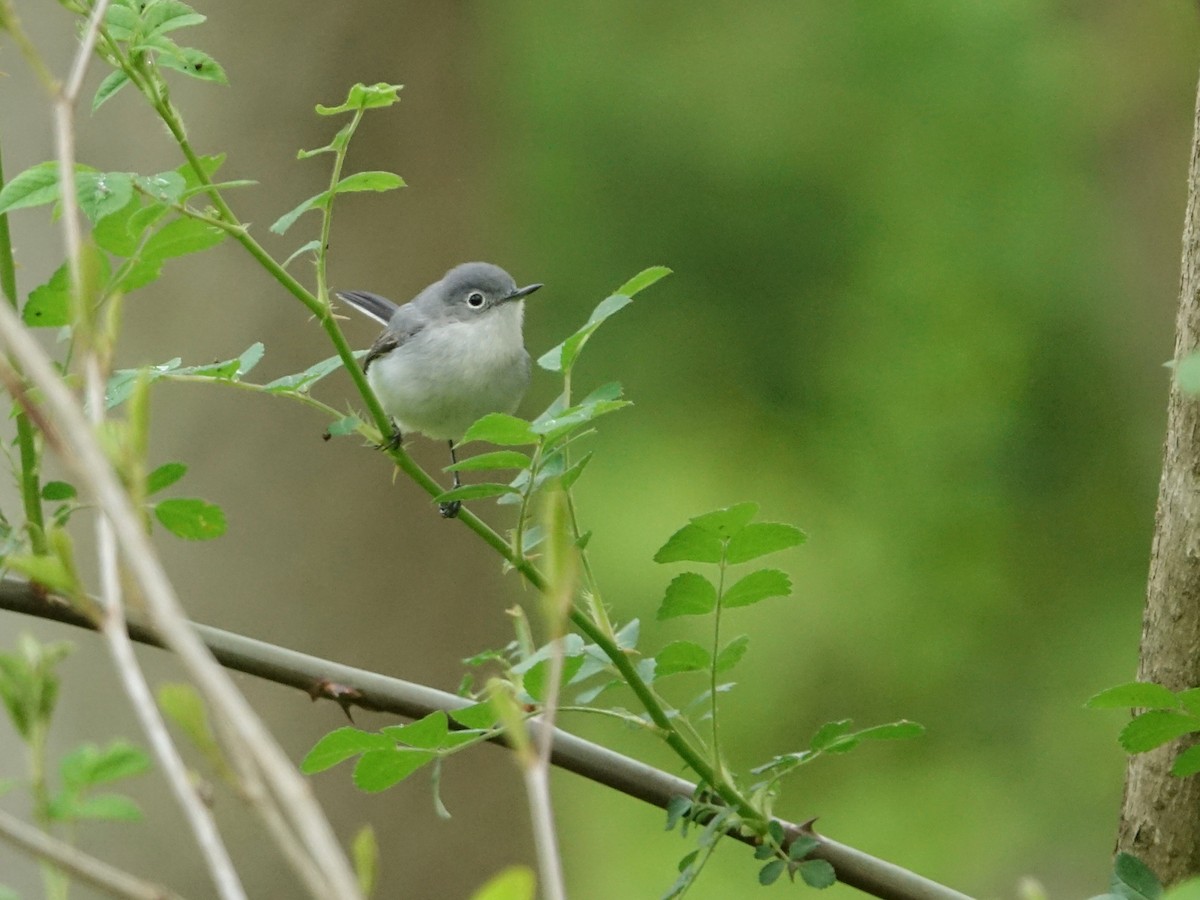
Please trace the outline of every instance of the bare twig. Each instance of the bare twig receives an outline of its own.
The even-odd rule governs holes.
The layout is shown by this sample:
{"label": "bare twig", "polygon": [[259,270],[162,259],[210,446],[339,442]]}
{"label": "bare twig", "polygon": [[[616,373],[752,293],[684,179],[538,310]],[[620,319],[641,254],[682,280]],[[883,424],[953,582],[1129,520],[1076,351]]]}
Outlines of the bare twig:
{"label": "bare twig", "polygon": [[[436,710],[452,711],[471,705],[472,701],[449,693],[306,654],[213,627],[192,623],[191,627],[222,666],[300,690],[314,697],[324,696],[368,710],[418,719]],[[696,786],[689,781],[557,729],[553,730],[552,764],[664,810],[673,797],[693,795]],[[884,900],[970,900],[969,896],[822,835],[814,835],[821,843],[813,855],[831,862],[841,882]],[[23,580],[0,578],[0,608],[95,630],[95,625],[62,600],[48,599]],[[165,648],[165,641],[144,622],[130,618],[130,634],[136,641]],[[789,837],[812,833],[810,828],[780,820]],[[541,739],[541,724],[536,719],[528,723],[536,739]],[[734,832],[729,836],[753,845],[753,838]]]}
{"label": "bare twig", "polygon": [[30,854],[50,863],[60,870],[67,872],[78,881],[91,885],[111,896],[128,900],[184,900],[181,896],[160,885],[145,881],[88,854],[32,826],[4,811],[0,811],[0,838]]}

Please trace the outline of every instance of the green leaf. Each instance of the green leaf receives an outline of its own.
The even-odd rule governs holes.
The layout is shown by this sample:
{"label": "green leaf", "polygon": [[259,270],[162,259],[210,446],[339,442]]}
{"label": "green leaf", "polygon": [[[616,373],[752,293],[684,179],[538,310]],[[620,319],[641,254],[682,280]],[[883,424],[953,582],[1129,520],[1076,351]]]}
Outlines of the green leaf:
{"label": "green leaf", "polygon": [[1200,745],[1194,745],[1185,749],[1178,754],[1173,762],[1171,769],[1171,774],[1178,777],[1186,777],[1200,772]]}
{"label": "green leaf", "polygon": [[581,475],[593,456],[593,451],[590,451],[582,457],[565,471],[560,478],[560,482],[561,488],[565,491],[571,488]]}
{"label": "green leaf", "polygon": [[77,496],[77,489],[71,484],[64,481],[48,481],[43,484],[41,492],[42,499],[52,502],[72,499]]}
{"label": "green leaf", "polygon": [[351,853],[354,863],[356,876],[363,897],[371,897],[378,879],[379,849],[374,830],[370,825],[364,825],[357,833],[351,843]]}
{"label": "green leaf", "polygon": [[775,569],[762,569],[751,573],[741,579],[726,591],[721,600],[723,607],[728,608],[740,607],[753,604],[770,597],[790,595],[792,587],[790,579],[786,573]]}
{"label": "green leaf", "polygon": [[141,212],[142,206],[138,197],[133,196],[123,209],[110,214],[96,224],[92,231],[92,240],[101,248],[115,255],[127,257],[134,254],[140,240],[141,232],[132,232],[130,226],[136,215]]}
{"label": "green leaf", "polygon": [[91,110],[95,112],[104,103],[130,82],[129,78],[123,70],[114,70],[106,76],[98,87],[92,101]]}
{"label": "green leaf", "polygon": [[155,516],[164,527],[178,537],[194,540],[205,540],[219,537],[225,533],[227,526],[225,516],[221,508],[198,498],[173,498],[157,503],[154,507]]}
{"label": "green leaf", "polygon": [[380,83],[369,86],[359,83],[350,88],[346,100],[338,106],[328,107],[317,104],[316,111],[319,115],[328,116],[365,109],[388,107],[399,101],[398,94],[404,85]]}
{"label": "green leaf", "polygon": [[159,230],[146,242],[141,254],[143,260],[150,259],[160,261],[208,249],[220,243],[227,234],[221,229],[200,220],[188,217],[181,217],[170,222]]}
{"label": "green leaf", "polygon": [[[553,441],[584,424],[588,423],[602,415],[632,405],[628,401],[593,395],[579,404],[552,414],[547,410],[530,424],[530,430],[537,434],[544,435],[548,441]],[[614,383],[604,388],[614,387],[619,395],[621,385]]]}
{"label": "green leaf", "polygon": [[1120,745],[1129,753],[1145,752],[1186,734],[1200,730],[1200,718],[1182,713],[1168,710],[1154,710],[1137,716],[1122,729],[1119,738]]}
{"label": "green leaf", "polygon": [[802,835],[798,837],[788,846],[787,850],[789,859],[796,861],[801,860],[819,846],[819,841],[814,838]]}
{"label": "green leaf", "polygon": [[13,177],[0,190],[0,213],[6,213],[19,209],[48,204],[57,201],[59,197],[58,163],[53,160],[32,166]]}
{"label": "green leaf", "polygon": [[472,500],[520,493],[517,489],[508,484],[492,483],[479,483],[481,484],[464,485],[439,494],[434,498],[437,503],[446,503],[454,501]]}
{"label": "green leaf", "polygon": [[237,380],[251,371],[261,360],[265,353],[265,346],[260,342],[255,342],[236,358],[211,364],[183,368],[172,374],[185,374],[222,379]]}
{"label": "green leaf", "polygon": [[493,413],[483,417],[474,423],[467,431],[459,445],[475,441],[485,441],[500,446],[519,446],[537,444],[537,438],[531,430],[529,422],[511,415],[499,413]]}
{"label": "green leaf", "polygon": [[630,279],[616,291],[616,295],[623,295],[631,298],[641,291],[653,285],[663,278],[672,273],[672,270],[664,266],[654,266],[644,270]]}
{"label": "green leaf", "polygon": [[385,171],[365,171],[352,174],[341,179],[333,190],[333,194],[367,191],[383,192],[406,186],[401,177],[393,173]]}
{"label": "green leaf", "polygon": [[189,76],[200,80],[218,84],[228,85],[227,75],[219,63],[208,54],[195,48],[176,47],[174,52],[160,54],[156,60],[159,66],[179,71]]}
{"label": "green leaf", "polygon": [[200,24],[206,21],[206,16],[197,13],[190,7],[179,0],[158,0],[146,8],[142,17],[143,27],[147,35],[161,34],[169,31]]}
{"label": "green leaf", "polygon": [[224,773],[228,767],[223,752],[212,729],[204,702],[199,693],[192,685],[185,683],[169,683],[159,686],[156,692],[156,699],[161,710],[204,756],[215,770]]}
{"label": "green leaf", "polygon": [[444,468],[444,472],[461,471],[470,471],[500,469],[527,469],[531,463],[529,456],[518,451],[504,450],[480,454],[460,461]]}
{"label": "green leaf", "polygon": [[328,202],[330,192],[324,191],[307,199],[277,219],[268,229],[273,233],[282,235],[307,211],[322,207]]}
{"label": "green leaf", "polygon": [[[227,156],[224,152],[218,154],[204,155],[197,158],[201,170],[209,180],[223,164]],[[189,191],[201,188],[201,181],[192,167],[190,163],[183,163],[175,171],[184,177]]]}
{"label": "green leaf", "polygon": [[115,741],[103,750],[92,744],[83,744],[64,756],[59,765],[63,781],[68,788],[77,791],[144,773],[150,769],[150,759],[144,751],[126,742]]}
{"label": "green leaf", "polygon": [[308,388],[328,375],[342,367],[342,361],[340,357],[335,355],[319,362],[299,373],[278,378],[264,385],[265,389],[273,393],[298,392],[304,393]]}
{"label": "green leaf", "polygon": [[1123,708],[1178,709],[1180,702],[1175,693],[1158,684],[1150,682],[1130,682],[1104,690],[1090,698],[1085,704],[1085,708],[1096,709]]}
{"label": "green leaf", "polygon": [[[522,674],[522,683],[525,690],[538,704],[544,703],[547,699],[550,668],[550,659],[545,659],[536,663]],[[560,683],[570,683],[585,661],[585,657],[581,655],[564,657]]]}
{"label": "green leaf", "polygon": [[1150,868],[1138,858],[1130,854],[1122,852],[1117,855],[1110,884],[1112,891],[1131,900],[1155,900],[1162,895],[1163,889],[1158,879]]}
{"label": "green leaf", "polygon": [[149,496],[179,481],[187,473],[187,466],[179,462],[170,462],[162,465],[153,470],[147,477],[146,484],[146,491]]}
{"label": "green leaf", "polygon": [[641,290],[656,282],[671,271],[663,267],[653,267],[638,274],[628,281],[615,293],[606,298],[595,308],[584,326],[561,343],[538,358],[538,365],[549,371],[570,371],[584,345],[597,328],[608,318],[632,302],[632,297]]}
{"label": "green leaf", "polygon": [[525,866],[510,866],[489,880],[471,896],[471,900],[536,900],[536,880],[533,870]]}
{"label": "green leaf", "polygon": [[924,725],[906,720],[900,720],[895,722],[870,727],[857,732],[854,736],[859,740],[893,740],[914,738],[923,735],[925,731]]}
{"label": "green leaf", "polygon": [[452,719],[467,728],[484,730],[491,729],[498,720],[498,716],[489,701],[483,701],[458,709],[450,710],[449,714]]}
{"label": "green leaf", "polygon": [[746,525],[739,531],[732,535],[726,549],[726,561],[731,564],[743,563],[769,554],[800,545],[806,540],[805,534],[798,528],[789,524],[777,523],[752,523]]}
{"label": "green leaf", "polygon": [[74,800],[66,808],[67,818],[76,820],[81,819],[119,821],[139,821],[143,818],[141,808],[130,798],[120,794],[102,794]]}
{"label": "green leaf", "polygon": [[22,311],[22,321],[32,327],[61,327],[70,324],[71,293],[70,288],[70,273],[65,263],[55,271],[47,282],[32,290]]}
{"label": "green leaf", "polygon": [[684,572],[674,578],[667,588],[665,597],[656,615],[659,621],[678,616],[707,614],[716,608],[717,594],[716,589],[709,580],[694,572]]}
{"label": "green leaf", "polygon": [[303,244],[294,251],[282,264],[283,268],[287,267],[297,258],[307,252],[312,252],[315,254],[320,248],[320,239],[313,239]]}
{"label": "green leaf", "polygon": [[802,879],[808,886],[819,889],[827,888],[836,883],[836,874],[834,868],[828,861],[820,859],[802,861],[796,868]]}
{"label": "green leaf", "polygon": [[437,754],[431,751],[394,748],[385,750],[372,750],[364,753],[355,767],[353,777],[353,781],[358,788],[367,792],[378,792],[386,789],[405,779],[416,771],[436,758]]}
{"label": "green leaf", "polygon": [[743,635],[734,639],[719,651],[715,663],[715,671],[719,674],[729,671],[738,663],[745,653],[748,646],[749,636]]}
{"label": "green leaf", "polygon": [[759,872],[758,877],[759,883],[764,886],[773,884],[783,873],[786,869],[787,865],[783,860],[775,859],[766,864]]}
{"label": "green leaf", "polygon": [[722,547],[720,539],[711,533],[693,524],[688,524],[673,534],[668,540],[655,554],[653,558],[656,563],[667,563],[681,561],[716,563],[721,559]]}
{"label": "green leaf", "polygon": [[720,509],[692,518],[691,523],[704,530],[724,540],[730,540],[744,529],[758,512],[758,504],[751,502],[745,502],[729,507]]}
{"label": "green leaf", "polygon": [[159,201],[169,204],[178,203],[187,189],[187,183],[183,176],[176,171],[168,171],[150,176],[135,176],[134,180],[138,187]]}
{"label": "green leaf", "polygon": [[853,720],[845,719],[830,722],[821,726],[810,741],[810,748],[815,751],[827,752],[841,744],[850,733]]}
{"label": "green leaf", "polygon": [[114,172],[103,173],[102,172],[77,172],[76,179],[77,198],[80,208],[91,222],[96,223],[111,214],[122,210],[133,198],[134,185],[133,176],[128,173]]}
{"label": "green leaf", "polygon": [[300,772],[310,775],[326,770],[350,758],[370,751],[381,750],[391,750],[394,746],[394,741],[383,734],[368,732],[349,726],[345,726],[323,736],[306,755],[300,764]]}
{"label": "green leaf", "polygon": [[7,568],[44,587],[53,592],[70,596],[78,586],[75,579],[59,557],[27,554],[12,554],[5,558],[4,563]]}
{"label": "green leaf", "polygon": [[137,11],[125,4],[113,2],[105,12],[105,27],[113,39],[120,41],[129,41],[141,27],[141,20]]}
{"label": "green leaf", "polygon": [[435,749],[441,746],[449,733],[448,717],[444,711],[437,710],[409,724],[397,726],[388,726],[382,729],[382,733],[397,742],[418,749]]}
{"label": "green leaf", "polygon": [[682,672],[706,670],[710,664],[711,658],[709,652],[694,642],[686,641],[675,641],[665,646],[655,657],[655,676],[661,677]]}
{"label": "green leaf", "polygon": [[[110,409],[125,401],[131,394],[141,375],[142,369],[128,369],[115,371],[110,377],[106,386],[106,407]],[[155,366],[145,367],[144,371],[148,372],[151,381],[179,370],[181,361],[178,357],[165,363]]]}

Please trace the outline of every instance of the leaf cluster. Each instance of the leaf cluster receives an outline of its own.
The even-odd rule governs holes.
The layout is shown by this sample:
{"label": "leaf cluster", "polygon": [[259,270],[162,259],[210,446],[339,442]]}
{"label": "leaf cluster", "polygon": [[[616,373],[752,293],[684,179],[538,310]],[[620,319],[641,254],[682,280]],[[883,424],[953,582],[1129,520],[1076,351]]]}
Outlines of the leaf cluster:
{"label": "leaf cluster", "polygon": [[[1084,706],[1091,709],[1134,708],[1142,710],[1121,730],[1118,740],[1123,749],[1130,754],[1147,752],[1184,736],[1200,733],[1200,688],[1172,691],[1158,684],[1150,682],[1131,682],[1107,689],[1090,698]],[[1194,744],[1181,750],[1173,761],[1171,773],[1179,777],[1186,777],[1200,772],[1200,744]]]}

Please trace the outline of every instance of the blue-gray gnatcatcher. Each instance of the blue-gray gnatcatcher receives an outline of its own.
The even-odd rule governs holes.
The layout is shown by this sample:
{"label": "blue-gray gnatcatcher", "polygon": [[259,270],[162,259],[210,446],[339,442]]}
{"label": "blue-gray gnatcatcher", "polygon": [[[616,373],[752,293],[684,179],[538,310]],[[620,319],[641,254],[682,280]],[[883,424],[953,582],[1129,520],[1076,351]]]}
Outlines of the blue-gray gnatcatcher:
{"label": "blue-gray gnatcatcher", "polygon": [[[543,286],[535,283],[519,289],[509,273],[490,263],[472,262],[456,266],[402,307],[379,295],[361,291],[336,292],[339,299],[386,326],[362,360],[367,379],[385,411],[393,420],[392,446],[398,446],[406,433],[416,432],[449,442],[452,461],[456,462],[455,443],[477,419],[492,412],[513,413],[528,386],[531,360],[522,343],[523,299]],[[457,501],[440,505],[442,516],[454,518],[462,504]],[[455,488],[460,484],[457,470],[453,477]]]}

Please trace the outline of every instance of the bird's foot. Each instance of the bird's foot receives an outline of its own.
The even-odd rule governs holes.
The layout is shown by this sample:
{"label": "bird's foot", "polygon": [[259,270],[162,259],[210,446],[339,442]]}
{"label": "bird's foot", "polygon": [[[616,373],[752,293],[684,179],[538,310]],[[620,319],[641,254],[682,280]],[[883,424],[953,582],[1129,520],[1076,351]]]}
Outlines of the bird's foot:
{"label": "bird's foot", "polygon": [[452,519],[458,516],[462,504],[460,500],[449,501],[451,502],[438,503],[439,513],[443,518]]}

